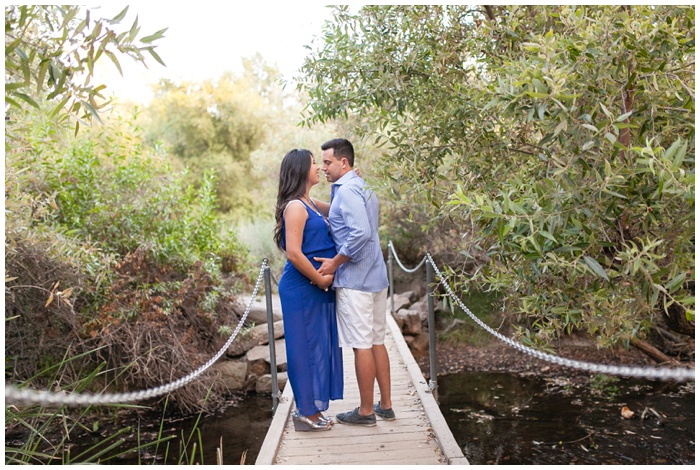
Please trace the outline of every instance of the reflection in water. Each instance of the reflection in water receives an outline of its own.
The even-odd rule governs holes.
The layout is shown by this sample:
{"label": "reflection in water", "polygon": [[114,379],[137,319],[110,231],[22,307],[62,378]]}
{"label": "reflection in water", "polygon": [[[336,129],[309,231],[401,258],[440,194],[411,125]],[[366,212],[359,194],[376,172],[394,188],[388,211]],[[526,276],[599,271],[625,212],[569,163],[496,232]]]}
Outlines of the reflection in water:
{"label": "reflection in water", "polygon": [[[254,464],[272,420],[272,396],[260,396],[252,394],[246,397],[246,399],[218,414],[201,418],[199,428],[202,436],[203,454],[204,464],[213,465],[217,463],[216,452],[223,442],[223,465],[236,465],[241,463],[241,456],[245,453],[245,464],[250,466]],[[188,432],[194,424],[194,420],[184,425],[183,429],[189,425]]]}
{"label": "reflection in water", "polygon": [[[628,379],[603,380],[597,387],[576,385],[561,381],[532,377],[524,378],[502,373],[461,373],[438,378],[440,407],[453,434],[471,464],[690,464],[695,462],[695,402],[694,383],[680,384]],[[632,420],[622,419],[620,411],[624,405],[636,412]],[[646,409],[645,419],[640,418]]]}
{"label": "reflection in water", "polygon": [[[272,396],[260,396],[252,394],[222,412],[211,415],[165,422],[163,436],[175,436],[169,443],[156,446],[148,446],[137,455],[132,453],[110,460],[110,464],[160,464],[175,465],[180,464],[217,465],[217,449],[222,449],[223,465],[240,465],[244,454],[244,464],[254,465],[272,419]],[[140,433],[142,442],[155,442],[159,425],[158,416],[150,416],[145,424],[141,424]],[[133,441],[124,448],[135,448]],[[152,429],[146,430],[146,425]]]}

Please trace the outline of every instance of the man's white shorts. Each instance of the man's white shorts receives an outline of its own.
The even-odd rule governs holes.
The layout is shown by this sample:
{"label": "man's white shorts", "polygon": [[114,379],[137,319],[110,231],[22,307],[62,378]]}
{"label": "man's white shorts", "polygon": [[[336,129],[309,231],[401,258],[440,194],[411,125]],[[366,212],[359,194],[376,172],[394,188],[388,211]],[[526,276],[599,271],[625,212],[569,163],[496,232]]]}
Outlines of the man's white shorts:
{"label": "man's white shorts", "polygon": [[384,344],[386,332],[386,322],[387,288],[379,292],[373,293],[346,288],[336,288],[336,307],[338,323],[339,343],[340,347],[349,347],[361,349],[370,349],[374,345]]}

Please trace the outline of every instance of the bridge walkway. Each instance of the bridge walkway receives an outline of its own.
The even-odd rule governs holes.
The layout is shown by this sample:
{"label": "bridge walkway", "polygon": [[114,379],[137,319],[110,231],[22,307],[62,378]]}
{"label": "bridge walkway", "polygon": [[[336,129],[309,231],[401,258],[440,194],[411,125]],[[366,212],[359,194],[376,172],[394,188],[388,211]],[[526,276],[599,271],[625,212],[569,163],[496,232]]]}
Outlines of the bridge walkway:
{"label": "bridge walkway", "polygon": [[[287,383],[256,462],[257,465],[304,465],[315,464],[382,465],[405,464],[413,465],[468,464],[446,423],[422,373],[410,352],[398,327],[391,315],[387,314],[388,330],[386,344],[391,363],[392,395],[393,406],[397,419],[393,421],[384,421],[378,418],[376,427],[350,426],[336,423],[330,432],[295,432],[290,414],[294,407],[291,386]],[[352,350],[345,347],[343,352],[345,376],[344,399],[331,402],[327,415],[334,416],[338,413],[350,410],[359,405],[359,393],[354,371],[354,359]],[[375,398],[380,395],[375,383]]]}

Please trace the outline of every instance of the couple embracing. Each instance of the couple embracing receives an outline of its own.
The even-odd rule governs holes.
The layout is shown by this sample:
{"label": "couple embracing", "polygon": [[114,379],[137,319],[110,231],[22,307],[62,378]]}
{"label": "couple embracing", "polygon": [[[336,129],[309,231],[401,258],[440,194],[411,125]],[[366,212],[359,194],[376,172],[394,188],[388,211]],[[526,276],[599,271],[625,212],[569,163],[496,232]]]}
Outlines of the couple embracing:
{"label": "couple embracing", "polygon": [[[388,280],[378,234],[379,210],[377,198],[354,168],[354,148],[347,139],[333,139],[322,145],[322,167],[318,166],[310,150],[294,149],[286,154],[281,164],[279,186],[275,215],[274,241],[286,254],[287,260],[279,285],[286,341],[288,379],[292,387],[297,408],[292,414],[296,431],[329,431],[335,421],[321,412],[328,410],[330,400],[343,399],[343,368],[341,347],[353,347],[361,405],[351,411],[337,414],[335,418],[338,423],[367,426],[376,426],[376,415],[388,420],[395,419],[391,401],[390,364],[384,341],[386,330],[386,311]],[[309,190],[320,181],[320,169],[332,184],[330,204],[311,197]],[[373,395],[375,379],[379,385],[380,400],[375,404]]]}

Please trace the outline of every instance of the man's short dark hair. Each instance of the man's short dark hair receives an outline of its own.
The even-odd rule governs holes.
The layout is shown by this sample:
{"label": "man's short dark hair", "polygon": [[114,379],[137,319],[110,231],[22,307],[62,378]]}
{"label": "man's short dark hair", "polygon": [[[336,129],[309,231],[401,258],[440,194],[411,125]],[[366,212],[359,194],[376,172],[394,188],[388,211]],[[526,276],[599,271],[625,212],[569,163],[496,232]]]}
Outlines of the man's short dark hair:
{"label": "man's short dark hair", "polygon": [[354,167],[354,149],[352,144],[347,139],[341,138],[337,138],[328,141],[324,143],[320,148],[324,151],[330,149],[334,150],[333,156],[337,159],[346,158],[350,167]]}

